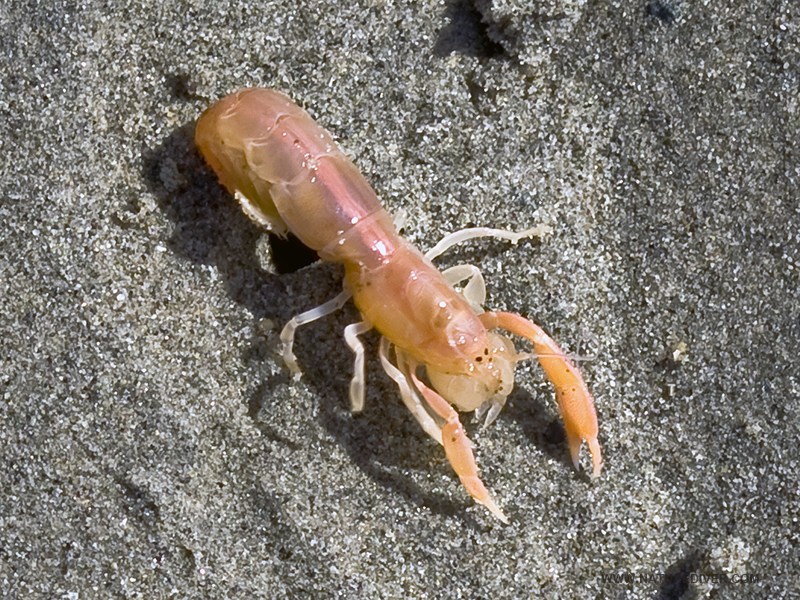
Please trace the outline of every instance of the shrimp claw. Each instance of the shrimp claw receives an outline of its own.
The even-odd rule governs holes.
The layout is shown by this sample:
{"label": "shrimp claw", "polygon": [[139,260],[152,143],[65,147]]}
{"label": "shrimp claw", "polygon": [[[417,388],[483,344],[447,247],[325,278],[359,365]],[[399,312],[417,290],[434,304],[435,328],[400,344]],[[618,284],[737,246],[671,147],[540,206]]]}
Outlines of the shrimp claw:
{"label": "shrimp claw", "polygon": [[496,517],[505,524],[508,524],[508,519],[499,507],[479,477],[477,467],[472,450],[472,444],[464,430],[457,413],[443,397],[420,381],[412,368],[411,375],[413,382],[433,411],[446,421],[441,430],[441,440],[448,460],[466,490],[477,502],[485,506]]}
{"label": "shrimp claw", "polygon": [[280,335],[280,339],[283,345],[281,353],[284,361],[295,379],[300,379],[302,372],[293,353],[293,346],[295,333],[298,327],[307,324],[330,314],[342,308],[352,295],[349,291],[344,290],[332,299],[316,307],[294,316],[284,327]]}
{"label": "shrimp claw", "polygon": [[479,315],[481,322],[489,329],[501,328],[527,339],[533,344],[535,354],[546,376],[555,388],[557,401],[564,424],[573,465],[578,469],[581,444],[586,440],[592,459],[593,468],[592,479],[599,477],[602,466],[601,450],[598,441],[598,425],[593,399],[579,371],[566,356],[559,346],[538,326],[520,315],[504,312],[487,312]]}

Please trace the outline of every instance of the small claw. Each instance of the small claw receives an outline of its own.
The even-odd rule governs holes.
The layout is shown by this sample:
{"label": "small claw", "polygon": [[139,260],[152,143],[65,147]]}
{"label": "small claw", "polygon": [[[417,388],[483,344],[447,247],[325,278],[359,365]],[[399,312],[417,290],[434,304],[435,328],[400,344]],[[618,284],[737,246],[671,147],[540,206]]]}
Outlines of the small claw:
{"label": "small claw", "polygon": [[497,505],[491,496],[489,496],[486,502],[482,503],[494,516],[504,524],[507,525],[509,524],[509,520],[502,511]]}
{"label": "small claw", "polygon": [[505,524],[509,523],[508,519],[499,507],[480,479],[476,476],[470,477],[460,477],[460,481],[476,502],[484,506],[498,519]]}
{"label": "small claw", "polygon": [[473,445],[466,434],[456,412],[444,398],[417,378],[412,369],[410,375],[414,384],[421,393],[433,411],[446,421],[441,430],[441,439],[447,459],[463,485],[476,502],[485,506],[499,520],[506,524],[508,520],[478,476],[478,472],[472,449]]}
{"label": "small claw", "polygon": [[475,412],[476,419],[479,421],[485,417],[482,427],[484,429],[488,428],[497,418],[505,404],[506,398],[504,397],[500,399],[493,398],[481,405]]}
{"label": "small claw", "polygon": [[491,495],[479,477],[472,449],[472,443],[466,435],[460,422],[447,422],[442,429],[442,439],[446,455],[451,465],[456,472],[462,484],[475,501],[483,505],[497,518],[504,523],[508,525],[508,520]]}
{"label": "small claw", "polygon": [[580,461],[579,459],[580,451],[583,441],[586,441],[592,458],[592,464],[593,468],[591,476],[593,480],[599,478],[602,467],[602,460],[600,447],[596,437],[587,437],[583,438],[579,435],[567,430],[567,440],[570,452],[572,462],[576,470],[580,470]]}
{"label": "small claw", "polygon": [[587,439],[587,443],[592,457],[593,471],[591,476],[593,480],[599,478],[602,466],[602,460],[600,447],[596,437]]}
{"label": "small claw", "polygon": [[570,385],[565,388],[557,388],[556,397],[565,427],[571,458],[575,468],[579,470],[579,457],[582,444],[586,440],[592,459],[593,469],[591,477],[595,479],[599,477],[602,466],[602,457],[600,447],[597,440],[598,432],[598,426],[592,398],[576,369],[569,364],[569,368],[559,369],[559,375],[567,380]]}

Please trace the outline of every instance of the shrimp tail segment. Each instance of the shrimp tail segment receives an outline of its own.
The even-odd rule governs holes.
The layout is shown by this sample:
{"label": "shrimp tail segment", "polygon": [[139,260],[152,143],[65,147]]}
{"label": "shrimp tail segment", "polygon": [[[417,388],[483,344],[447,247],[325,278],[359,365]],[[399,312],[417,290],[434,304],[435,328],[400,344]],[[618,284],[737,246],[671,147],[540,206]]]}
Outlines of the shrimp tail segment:
{"label": "shrimp tail segment", "polygon": [[583,442],[587,443],[592,459],[592,478],[599,477],[602,466],[602,458],[598,439],[598,424],[593,399],[578,369],[566,356],[556,343],[539,327],[530,321],[516,314],[504,312],[486,312],[479,316],[483,324],[490,329],[500,328],[527,339],[531,342],[538,360],[548,379],[555,387],[556,398],[564,424],[573,465],[578,469],[580,448]]}
{"label": "shrimp tail segment", "polygon": [[472,450],[472,444],[466,435],[457,413],[443,397],[420,381],[412,370],[411,377],[413,382],[435,413],[446,421],[441,430],[441,439],[448,460],[465,488],[475,501],[483,505],[497,518],[504,523],[508,525],[508,519],[499,507],[479,477],[477,467]]}

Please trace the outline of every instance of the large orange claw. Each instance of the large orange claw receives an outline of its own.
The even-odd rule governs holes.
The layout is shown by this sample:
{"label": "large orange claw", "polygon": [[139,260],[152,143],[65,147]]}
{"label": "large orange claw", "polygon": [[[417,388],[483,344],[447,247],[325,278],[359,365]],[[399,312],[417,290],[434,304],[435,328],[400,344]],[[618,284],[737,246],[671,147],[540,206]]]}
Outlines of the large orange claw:
{"label": "large orange claw", "polygon": [[580,449],[583,441],[587,442],[592,458],[593,467],[592,478],[599,477],[602,466],[601,450],[598,441],[598,425],[593,399],[579,371],[554,341],[539,327],[530,321],[516,314],[504,312],[487,312],[480,315],[481,322],[488,328],[501,328],[527,339],[533,344],[535,354],[547,377],[555,388],[557,401],[564,424],[573,464],[578,467]]}

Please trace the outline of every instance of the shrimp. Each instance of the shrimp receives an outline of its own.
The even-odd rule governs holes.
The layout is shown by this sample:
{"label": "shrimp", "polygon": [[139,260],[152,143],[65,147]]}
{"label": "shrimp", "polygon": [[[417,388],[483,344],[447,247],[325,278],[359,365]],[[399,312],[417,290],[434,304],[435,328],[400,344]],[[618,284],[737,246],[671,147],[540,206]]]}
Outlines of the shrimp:
{"label": "shrimp", "polygon": [[[513,388],[516,363],[535,356],[554,387],[572,459],[577,469],[581,444],[587,442],[593,465],[592,478],[599,477],[602,463],[594,401],[577,367],[540,327],[516,313],[484,311],[485,283],[480,271],[472,265],[460,265],[440,272],[431,261],[455,244],[479,237],[493,237],[516,242],[527,237],[544,235],[548,229],[542,226],[518,233],[486,228],[471,228],[448,235],[425,255],[398,234],[398,228],[360,172],[323,128],[286,96],[274,90],[252,88],[229,95],[207,109],[198,120],[195,139],[198,148],[225,188],[236,197],[247,215],[279,236],[292,232],[323,259],[344,265],[344,290],[333,299],[288,321],[281,334],[284,361],[295,376],[301,375],[292,347],[296,328],[335,311],[352,298],[363,320],[345,327],[344,338],[355,355],[355,367],[349,390],[352,411],[363,410],[365,390],[365,350],[358,336],[373,328],[382,336],[378,355],[385,370],[398,386],[402,400],[426,432],[443,447],[448,461],[470,495],[504,523],[508,520],[480,478],[471,445],[457,413],[476,410],[487,426],[497,417]],[[496,331],[501,329],[531,342],[533,353],[518,352],[510,339]],[[465,282],[460,294],[453,286]]]}

